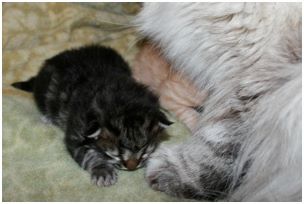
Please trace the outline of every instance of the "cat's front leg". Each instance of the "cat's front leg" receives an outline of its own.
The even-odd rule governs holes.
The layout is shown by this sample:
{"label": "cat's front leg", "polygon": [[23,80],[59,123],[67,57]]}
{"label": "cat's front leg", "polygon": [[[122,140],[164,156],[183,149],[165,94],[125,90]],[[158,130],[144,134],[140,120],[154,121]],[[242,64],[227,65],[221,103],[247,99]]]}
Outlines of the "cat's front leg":
{"label": "cat's front leg", "polygon": [[113,164],[109,158],[102,152],[97,149],[92,145],[84,144],[77,139],[77,137],[73,137],[67,135],[65,140],[67,148],[70,153],[72,157],[81,167],[89,172],[91,176],[91,180],[93,184],[95,184],[100,187],[105,186],[110,186],[116,183],[118,178],[117,174],[117,170],[114,168]]}
{"label": "cat's front leg", "polygon": [[155,190],[161,191],[171,195],[174,196],[180,196],[180,190],[182,183],[179,175],[175,168],[174,162],[170,160],[170,156],[168,155],[172,154],[172,150],[167,147],[163,146],[162,146],[154,152],[151,157],[148,161],[146,170],[145,175],[147,181],[151,187]]}
{"label": "cat's front leg", "polygon": [[233,135],[229,135],[229,133],[225,126],[230,126],[227,124],[211,124],[204,127],[199,131],[200,135],[195,135],[181,144],[172,146],[168,145],[160,145],[160,148],[153,153],[148,161],[145,175],[148,183],[153,189],[161,191],[174,196],[204,200],[212,200],[221,199],[226,196],[230,188],[233,165],[239,149],[239,144]]}
{"label": "cat's front leg", "polygon": [[[172,196],[178,197],[182,197],[191,199],[208,200],[212,200],[218,195],[209,195],[209,188],[204,191],[204,187],[199,183],[201,179],[199,178],[200,176],[199,168],[196,163],[189,167],[186,160],[190,159],[184,154],[187,152],[180,152],[184,150],[182,150],[177,146],[165,146],[155,151],[149,160],[147,165],[146,172],[145,176],[148,183],[152,189],[159,191],[164,192]],[[212,174],[212,172],[208,172],[210,173],[205,174]]]}

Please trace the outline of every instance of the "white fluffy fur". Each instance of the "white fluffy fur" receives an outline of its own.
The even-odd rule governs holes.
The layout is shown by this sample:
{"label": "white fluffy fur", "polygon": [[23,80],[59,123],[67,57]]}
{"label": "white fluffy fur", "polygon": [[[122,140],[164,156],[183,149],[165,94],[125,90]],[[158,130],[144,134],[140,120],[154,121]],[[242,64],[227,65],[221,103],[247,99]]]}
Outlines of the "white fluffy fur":
{"label": "white fluffy fur", "polygon": [[[186,73],[201,90],[208,90],[212,93],[205,104],[205,111],[201,116],[200,127],[186,143],[179,146],[179,155],[189,155],[201,161],[202,157],[195,157],[195,154],[205,154],[206,159],[209,153],[205,153],[203,147],[194,149],[201,143],[197,140],[216,140],[226,139],[222,135],[233,135],[241,133],[237,140],[241,142],[242,146],[233,169],[234,183],[238,179],[246,161],[251,160],[251,165],[240,187],[235,190],[231,190],[225,199],[231,201],[301,201],[301,168],[302,164],[301,151],[301,81],[301,56],[302,52],[301,25],[301,3],[146,3],[136,22],[143,35],[148,37],[161,47],[165,55],[178,71]],[[174,161],[177,166],[178,162],[174,155],[173,147],[164,147],[168,150],[159,150],[147,169],[147,177],[159,167],[161,162],[157,161],[157,156],[170,152],[165,156],[168,161]],[[241,119],[223,119],[231,114],[231,110],[238,111]],[[185,172],[178,175],[184,175],[181,182],[189,182],[196,177],[192,175],[187,181]],[[257,100],[247,100],[245,106],[241,98],[248,98],[258,96]],[[193,174],[198,173],[194,169]],[[220,163],[222,161],[211,161]]]}

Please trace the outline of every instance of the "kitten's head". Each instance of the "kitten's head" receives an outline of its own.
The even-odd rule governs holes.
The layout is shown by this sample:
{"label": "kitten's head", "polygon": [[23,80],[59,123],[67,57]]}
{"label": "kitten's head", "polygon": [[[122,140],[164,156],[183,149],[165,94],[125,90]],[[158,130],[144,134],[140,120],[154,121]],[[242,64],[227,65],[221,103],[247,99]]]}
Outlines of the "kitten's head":
{"label": "kitten's head", "polygon": [[172,124],[161,111],[157,110],[141,110],[129,112],[126,114],[107,116],[103,117],[102,121],[98,120],[91,120],[87,133],[87,137],[94,138],[96,141],[96,146],[111,158],[111,162],[118,168],[128,170],[134,170],[143,166],[146,160],[152,152],[153,152],[160,141],[161,132],[167,127]]}

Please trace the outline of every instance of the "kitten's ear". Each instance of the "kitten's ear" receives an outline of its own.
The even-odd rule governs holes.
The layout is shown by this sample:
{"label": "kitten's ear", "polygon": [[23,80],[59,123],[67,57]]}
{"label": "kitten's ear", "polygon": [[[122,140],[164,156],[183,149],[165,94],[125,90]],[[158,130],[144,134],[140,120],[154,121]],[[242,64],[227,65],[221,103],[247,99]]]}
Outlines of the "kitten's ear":
{"label": "kitten's ear", "polygon": [[172,123],[173,125],[173,122],[169,121],[165,115],[165,114],[159,111],[158,115],[158,119],[159,123],[158,123],[160,127],[165,128],[169,127]]}

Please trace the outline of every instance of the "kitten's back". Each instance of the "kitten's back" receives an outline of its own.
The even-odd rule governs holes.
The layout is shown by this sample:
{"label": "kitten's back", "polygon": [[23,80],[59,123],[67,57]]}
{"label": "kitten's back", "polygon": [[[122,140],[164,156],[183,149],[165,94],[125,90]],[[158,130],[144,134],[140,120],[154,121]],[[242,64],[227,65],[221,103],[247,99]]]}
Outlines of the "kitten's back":
{"label": "kitten's back", "polygon": [[106,74],[110,72],[113,73],[113,72],[122,74],[131,75],[131,72],[128,65],[122,57],[114,50],[110,48],[96,45],[91,45],[83,47],[69,50],[61,53],[51,58],[46,61],[47,64],[52,65],[56,67],[59,73],[64,72],[68,72],[64,74],[70,74],[74,75],[75,73],[79,75],[89,76],[91,74]]}

